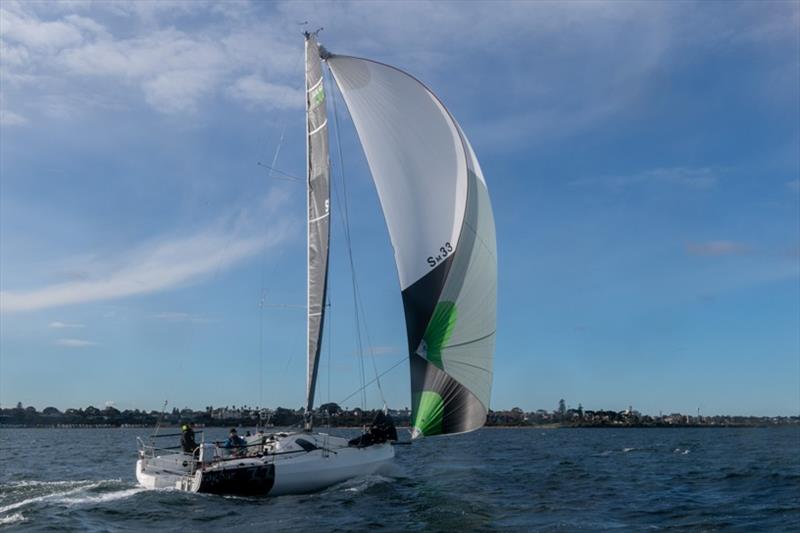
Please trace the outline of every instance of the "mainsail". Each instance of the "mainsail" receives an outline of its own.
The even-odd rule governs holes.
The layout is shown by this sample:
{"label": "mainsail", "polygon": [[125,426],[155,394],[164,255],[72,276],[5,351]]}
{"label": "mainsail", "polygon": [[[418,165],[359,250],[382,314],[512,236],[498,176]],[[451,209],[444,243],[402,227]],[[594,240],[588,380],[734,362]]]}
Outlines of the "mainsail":
{"label": "mainsail", "polygon": [[313,405],[323,329],[328,269],[330,227],[329,221],[330,197],[329,176],[330,172],[326,106],[319,45],[314,34],[307,33],[305,43],[306,74],[307,149],[308,264],[307,341],[308,352],[306,413],[310,413]]}
{"label": "mainsail", "polygon": [[460,127],[436,96],[419,81],[396,68],[364,59],[334,55],[326,60],[349,109],[375,182],[394,250],[404,305],[411,371],[412,421],[414,437],[466,432],[483,426],[490,401],[496,322],[497,265],[494,221],[486,185],[475,154]]}

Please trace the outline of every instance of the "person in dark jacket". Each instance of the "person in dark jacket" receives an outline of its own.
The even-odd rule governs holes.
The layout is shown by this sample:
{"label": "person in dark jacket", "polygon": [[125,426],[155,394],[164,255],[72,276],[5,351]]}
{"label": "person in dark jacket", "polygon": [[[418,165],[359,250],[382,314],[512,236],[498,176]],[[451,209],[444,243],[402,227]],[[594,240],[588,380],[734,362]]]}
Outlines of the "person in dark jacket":
{"label": "person in dark jacket", "polygon": [[246,449],[247,443],[242,437],[238,436],[237,430],[233,428],[229,431],[229,436],[224,445],[224,448],[229,449],[238,453],[239,454],[243,453]]}
{"label": "person in dark jacket", "polygon": [[191,453],[197,448],[197,444],[195,440],[195,434],[192,427],[190,423],[184,423],[181,427],[181,443],[182,451],[186,453]]}
{"label": "person in dark jacket", "polygon": [[367,432],[349,441],[347,445],[355,447],[366,447],[375,444],[381,444],[390,441],[397,441],[398,437],[394,422],[391,416],[383,411],[379,411],[376,416]]}

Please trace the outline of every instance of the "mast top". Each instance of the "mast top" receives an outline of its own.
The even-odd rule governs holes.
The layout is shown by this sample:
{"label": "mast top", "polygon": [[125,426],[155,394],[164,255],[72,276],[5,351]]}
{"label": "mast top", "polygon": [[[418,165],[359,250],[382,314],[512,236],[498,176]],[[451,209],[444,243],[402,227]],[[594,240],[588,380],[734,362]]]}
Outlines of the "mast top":
{"label": "mast top", "polygon": [[[317,37],[320,32],[323,31],[324,27],[319,27],[319,28],[311,32],[307,31],[304,31],[303,34],[304,36],[307,40],[313,36],[313,37]],[[307,24],[307,22],[306,22],[302,24]]]}
{"label": "mast top", "polygon": [[[317,41],[319,52],[320,59],[324,61],[328,59],[333,56],[326,48]],[[316,39],[318,35],[325,27],[320,27],[312,32],[304,31],[303,34],[306,40],[310,40],[312,37]]]}

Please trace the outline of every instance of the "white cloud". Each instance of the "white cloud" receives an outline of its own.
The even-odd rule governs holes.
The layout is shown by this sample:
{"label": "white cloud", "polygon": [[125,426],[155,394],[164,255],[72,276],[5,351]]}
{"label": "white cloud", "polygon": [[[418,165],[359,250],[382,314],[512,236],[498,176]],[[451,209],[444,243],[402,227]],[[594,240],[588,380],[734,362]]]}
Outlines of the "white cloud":
{"label": "white cloud", "polygon": [[13,112],[4,109],[0,109],[0,125],[8,126],[21,125],[27,124],[29,122],[28,119],[23,116]]}
{"label": "white cloud", "polygon": [[716,241],[712,241],[696,243],[690,243],[686,245],[686,250],[690,255],[705,256],[721,256],[745,253],[751,249],[748,246],[740,242],[725,240],[720,240]]}
{"label": "white cloud", "polygon": [[76,323],[69,323],[58,321],[54,321],[50,323],[47,327],[57,329],[65,329],[84,328],[85,326],[84,324]]}
{"label": "white cloud", "polygon": [[65,17],[65,21],[83,32],[87,32],[96,36],[107,38],[110,38],[110,34],[103,25],[99,24],[95,20],[74,14],[72,14]]}
{"label": "white cloud", "polygon": [[[113,9],[102,3],[91,9],[80,3],[69,6],[61,4],[54,10],[39,10],[35,4],[12,3],[13,10],[3,10],[3,77],[8,82],[27,85],[24,102],[55,95],[62,97],[83,94],[87,80],[111,94],[109,82],[137,88],[143,93],[145,101],[158,111],[171,114],[196,112],[200,101],[232,85],[238,88],[237,99],[275,109],[298,106],[291,99],[298,91],[283,84],[289,70],[297,87],[302,83],[302,47],[298,38],[291,47],[281,43],[269,20],[256,25],[252,19],[230,20],[231,24],[217,25],[220,10],[207,2],[116,2]],[[207,16],[208,23],[195,28],[190,32],[180,30],[168,22],[174,14]],[[142,27],[134,35],[112,34],[108,29],[120,15],[137,18]],[[259,87],[236,84],[236,80],[256,73],[271,78]],[[108,27],[97,20],[113,15]],[[275,100],[271,106],[267,105],[267,96]],[[74,11],[86,10],[85,16]]]}
{"label": "white cloud", "polygon": [[69,338],[63,338],[57,340],[55,344],[59,346],[75,348],[81,348],[93,346],[97,346],[96,342],[81,339]]}
{"label": "white cloud", "polygon": [[22,67],[28,63],[30,59],[30,55],[24,46],[17,46],[9,44],[4,40],[0,40],[0,54],[2,54],[2,59],[4,66]]}
{"label": "white cloud", "polygon": [[268,109],[302,108],[304,104],[302,90],[284,85],[273,84],[253,75],[240,78],[227,91],[230,97],[252,105],[256,105]]}
{"label": "white cloud", "polygon": [[[420,2],[401,4],[390,2],[279,2],[267,5],[256,2],[122,1],[109,2],[5,3],[9,16],[4,18],[4,80],[36,86],[36,90],[14,95],[13,103],[33,106],[38,94],[56,90],[48,83],[31,83],[44,76],[59,82],[58,93],[82,93],[86,81],[122,83],[158,111],[171,114],[198,112],[202,101],[222,92],[238,102],[268,110],[302,106],[302,44],[297,23],[304,20],[323,21],[328,29],[320,35],[337,52],[365,55],[406,67],[438,88],[458,85],[458,94],[472,102],[493,102],[488,106],[465,105],[460,117],[464,126],[477,119],[482,127],[474,129],[473,140],[499,147],[563,137],[592,129],[618,114],[635,112],[637,101],[675,56],[684,57],[687,46],[719,46],[737,38],[748,45],[766,47],[791,43],[800,11],[793,6],[775,6],[767,10],[748,7],[727,10],[662,2],[623,4],[616,2],[474,2],[470,3]],[[453,73],[469,71],[469,66],[479,61],[493,61],[493,83],[476,83],[464,75],[453,80]],[[462,28],[471,28],[467,39]]]}
{"label": "white cloud", "polygon": [[150,80],[143,82],[142,86],[146,96],[146,101],[156,109],[165,113],[171,113],[194,112],[199,100],[209,92],[213,85],[214,74],[210,72],[186,70],[165,72]]}
{"label": "white cloud", "polygon": [[90,279],[61,283],[30,290],[0,291],[0,310],[7,312],[31,311],[90,302],[108,300],[166,290],[193,282],[220,271],[227,269],[267,247],[274,246],[282,242],[286,233],[286,225],[278,224],[263,235],[253,236],[243,236],[233,232],[226,232],[218,228],[187,237],[163,239],[142,245],[132,251],[117,257],[95,260],[85,269],[93,274]]}
{"label": "white cloud", "polygon": [[0,33],[7,39],[33,50],[51,50],[56,51],[68,47],[77,45],[84,41],[81,31],[73,23],[64,21],[43,21],[31,15],[26,16],[10,10],[0,8]]}

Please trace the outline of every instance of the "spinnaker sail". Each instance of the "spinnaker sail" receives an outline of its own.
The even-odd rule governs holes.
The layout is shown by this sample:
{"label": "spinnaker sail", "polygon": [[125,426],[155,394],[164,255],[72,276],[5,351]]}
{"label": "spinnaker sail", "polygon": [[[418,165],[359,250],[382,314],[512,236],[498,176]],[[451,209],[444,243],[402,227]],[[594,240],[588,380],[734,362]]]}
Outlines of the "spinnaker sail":
{"label": "spinnaker sail", "polygon": [[328,270],[330,226],[329,220],[330,204],[330,171],[326,103],[319,45],[314,34],[308,33],[305,42],[306,74],[307,156],[308,269],[307,334],[307,380],[306,413],[310,413],[313,407],[324,320]]}
{"label": "spinnaker sail", "polygon": [[361,58],[333,55],[326,59],[350,112],[375,182],[394,250],[404,305],[411,374],[413,437],[466,432],[483,426],[489,406],[496,323],[497,265],[494,221],[486,184],[475,154],[460,127],[437,97],[415,78],[394,67]]}

